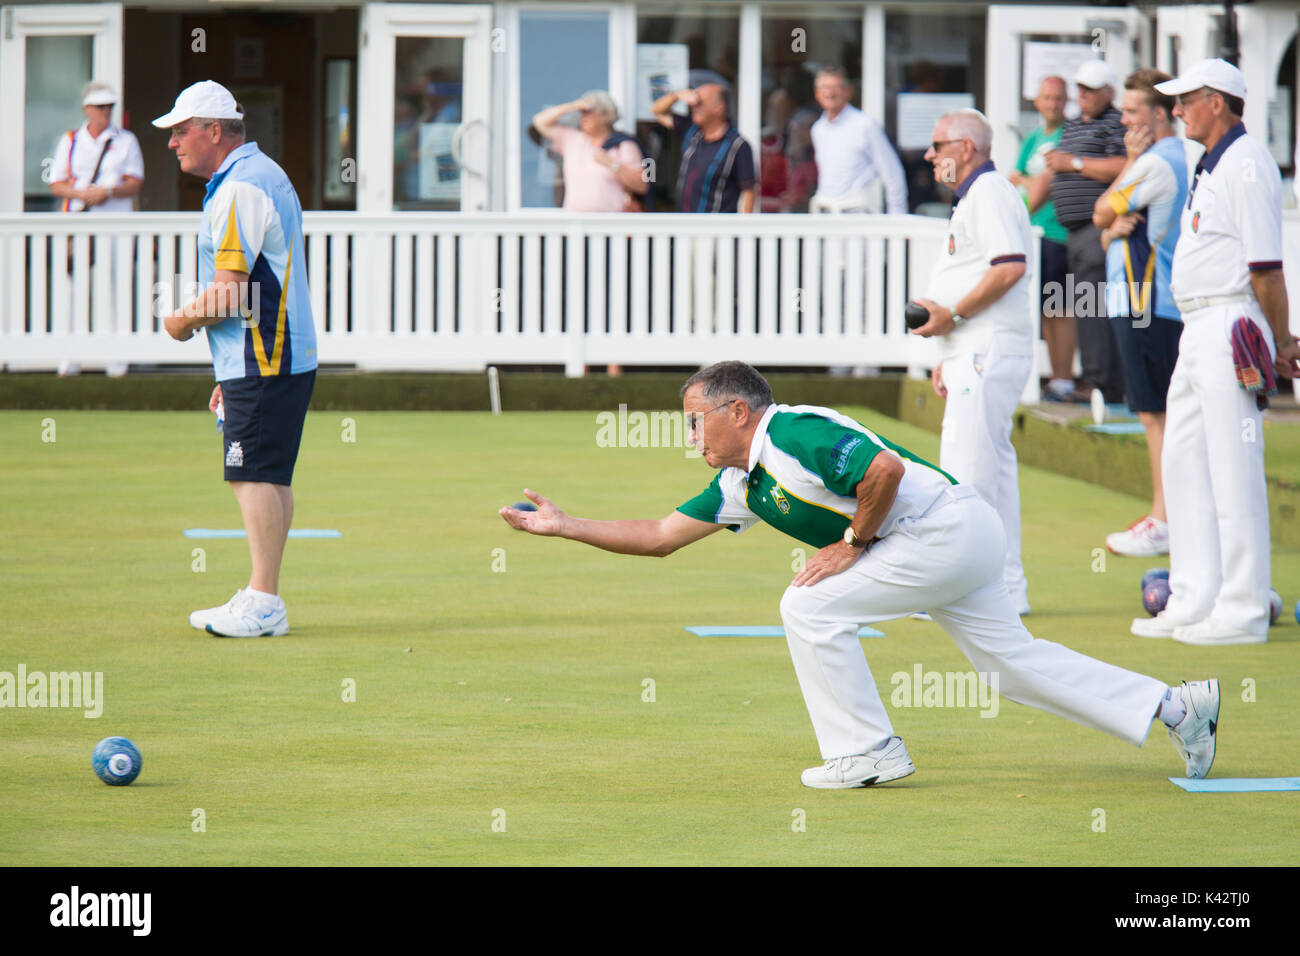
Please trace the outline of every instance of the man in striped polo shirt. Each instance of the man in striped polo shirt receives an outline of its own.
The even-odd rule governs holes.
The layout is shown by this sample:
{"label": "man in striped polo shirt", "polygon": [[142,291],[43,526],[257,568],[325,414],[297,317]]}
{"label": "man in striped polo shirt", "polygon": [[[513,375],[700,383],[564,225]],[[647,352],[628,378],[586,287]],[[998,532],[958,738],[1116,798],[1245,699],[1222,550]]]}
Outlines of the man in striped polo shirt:
{"label": "man in striped polo shirt", "polygon": [[1191,777],[1205,776],[1213,763],[1219,705],[1218,680],[1170,687],[1155,679],[1096,661],[1053,642],[1034,639],[1021,623],[1002,578],[1004,535],[997,514],[973,491],[935,467],[851,419],[825,407],[775,405],[768,382],[742,362],[722,362],[695,373],[681,389],[689,433],[707,464],[720,471],[706,490],[660,520],[600,521],[569,516],[542,495],[524,490],[538,511],[500,510],[511,526],[538,535],[564,537],[617,553],[662,557],[724,528],[740,533],[761,520],[817,549],[786,590],[780,608],[795,669],[825,764],[803,772],[802,784],[826,790],[861,787],[905,777],[915,769],[903,741],[895,734],[858,640],[858,626],[928,610],[982,674],[996,674],[1001,694],[1141,746],[1156,715],[1167,725]]}
{"label": "man in striped polo shirt", "polygon": [[172,110],[152,123],[171,132],[169,147],[176,152],[181,171],[208,179],[198,240],[200,296],[164,318],[165,330],[179,341],[188,340],[199,328],[206,328],[217,382],[208,406],[224,420],[224,475],[239,503],[253,564],[247,588],[241,589],[224,605],[191,613],[190,622],[194,628],[222,637],[253,637],[288,634],[287,614],[278,589],[282,557],[293,514],[292,478],[317,365],[316,342],[306,273],[301,205],[285,172],[253,143],[244,142],[243,112],[228,90],[213,81],[200,81],[180,93]]}
{"label": "man in striped polo shirt", "polygon": [[[674,130],[683,137],[683,153],[677,182],[680,212],[753,212],[755,198],[756,178],[752,149],[730,122],[730,97],[726,87],[719,84],[705,84],[694,90],[687,89],[665,94],[652,105],[652,111],[660,125]],[[672,107],[680,100],[691,109],[689,118],[672,113]]]}
{"label": "man in striped polo shirt", "polygon": [[[1113,105],[1116,76],[1102,60],[1083,63],[1075,74],[1081,117],[1065,123],[1057,149],[1046,154],[1047,165],[1054,173],[1050,195],[1060,222],[1067,230],[1068,269],[1073,281],[1065,291],[1075,312],[1084,390],[1099,388],[1107,404],[1121,401],[1125,392],[1121,360],[1105,308],[1106,263],[1099,230],[1092,221],[1095,202],[1125,166],[1126,152],[1121,114]],[[1075,394],[1075,400],[1087,400],[1088,394]]]}

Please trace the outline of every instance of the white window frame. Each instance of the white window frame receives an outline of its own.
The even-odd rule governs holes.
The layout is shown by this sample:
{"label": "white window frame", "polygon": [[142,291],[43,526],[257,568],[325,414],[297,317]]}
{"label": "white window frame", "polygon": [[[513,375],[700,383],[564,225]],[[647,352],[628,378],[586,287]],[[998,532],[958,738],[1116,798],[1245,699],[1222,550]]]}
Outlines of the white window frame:
{"label": "white window frame", "polygon": [[[387,214],[393,212],[393,149],[395,44],[398,37],[450,37],[464,40],[463,59],[462,131],[469,162],[462,165],[461,210],[476,211],[488,209],[491,172],[491,87],[493,80],[491,44],[493,7],[486,4],[434,4],[368,3],[361,8],[358,64],[358,152],[357,213]],[[475,126],[481,126],[481,132],[468,132]]]}
{"label": "white window frame", "polygon": [[[0,90],[0,128],[6,131],[0,146],[0,213],[23,212],[26,87],[26,39],[38,36],[92,36],[92,78],[108,83],[121,93],[123,73],[123,8],[121,3],[100,3],[4,6],[0,10]],[[121,125],[121,103],[114,106],[112,122]]]}

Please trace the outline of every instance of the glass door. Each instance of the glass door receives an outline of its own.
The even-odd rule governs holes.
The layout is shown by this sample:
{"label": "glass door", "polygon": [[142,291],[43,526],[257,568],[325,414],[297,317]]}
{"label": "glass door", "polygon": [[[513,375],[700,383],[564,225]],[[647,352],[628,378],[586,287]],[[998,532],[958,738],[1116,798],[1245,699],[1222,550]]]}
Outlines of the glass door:
{"label": "glass door", "polygon": [[[119,2],[90,4],[22,5],[0,7],[0,103],[0,128],[7,132],[0,140],[0,212],[42,211],[55,208],[49,186],[54,152],[59,137],[84,122],[80,101],[83,85],[92,80],[107,82],[122,94],[122,6]],[[121,103],[115,107],[112,123],[121,124]]]}
{"label": "glass door", "polygon": [[491,6],[479,5],[403,4],[370,3],[362,9],[359,63],[358,212],[375,212],[402,210],[451,211],[486,209],[489,201],[488,179],[491,60],[490,55]]}

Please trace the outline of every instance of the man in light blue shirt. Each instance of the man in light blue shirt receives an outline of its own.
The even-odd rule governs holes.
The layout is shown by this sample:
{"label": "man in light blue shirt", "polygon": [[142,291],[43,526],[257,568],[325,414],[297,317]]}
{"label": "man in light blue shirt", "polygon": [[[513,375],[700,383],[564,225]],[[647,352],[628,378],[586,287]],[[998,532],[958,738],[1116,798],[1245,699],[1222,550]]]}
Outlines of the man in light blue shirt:
{"label": "man in light blue shirt", "polygon": [[1161,465],[1167,395],[1178,353],[1183,319],[1170,291],[1171,265],[1180,233],[1180,216],[1188,192],[1186,151],[1172,124],[1173,98],[1157,92],[1155,84],[1169,80],[1168,74],[1146,68],[1127,77],[1120,118],[1125,127],[1126,164],[1114,182],[1095,202],[1093,221],[1101,230],[1107,265],[1106,306],[1122,361],[1128,405],[1138,416],[1146,432],[1153,487],[1151,511],[1126,530],[1107,535],[1107,548],[1115,554],[1153,557],[1170,552]]}
{"label": "man in light blue shirt", "polygon": [[152,123],[171,132],[169,147],[175,151],[182,171],[209,179],[198,238],[200,295],[164,318],[165,329],[180,342],[188,339],[200,328],[207,329],[217,383],[208,406],[224,420],[224,473],[239,503],[253,561],[249,584],[224,605],[190,614],[191,626],[221,637],[253,637],[288,634],[287,612],[279,593],[279,572],[293,512],[292,477],[316,372],[316,342],[306,274],[301,209],[297,195],[283,170],[252,143],[244,143],[243,111],[225,88],[212,81],[201,81],[181,92],[172,111]]}

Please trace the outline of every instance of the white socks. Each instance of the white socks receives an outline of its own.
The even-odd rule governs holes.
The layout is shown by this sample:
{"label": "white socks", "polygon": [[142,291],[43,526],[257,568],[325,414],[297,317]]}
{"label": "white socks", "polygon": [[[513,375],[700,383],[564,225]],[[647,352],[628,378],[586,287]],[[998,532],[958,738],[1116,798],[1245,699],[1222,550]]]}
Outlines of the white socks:
{"label": "white socks", "polygon": [[276,594],[269,594],[265,592],[261,592],[251,588],[246,588],[245,593],[251,596],[255,604],[261,607],[269,609],[277,609],[283,605],[282,599]]}

